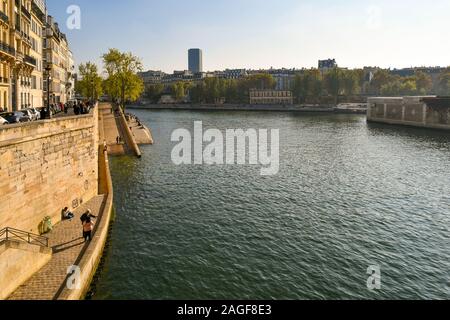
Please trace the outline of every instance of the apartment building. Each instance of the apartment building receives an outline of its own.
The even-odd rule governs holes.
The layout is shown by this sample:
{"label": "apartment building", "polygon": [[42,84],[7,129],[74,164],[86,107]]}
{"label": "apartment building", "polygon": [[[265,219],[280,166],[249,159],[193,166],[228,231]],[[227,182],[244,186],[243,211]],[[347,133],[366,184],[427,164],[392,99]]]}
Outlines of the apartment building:
{"label": "apartment building", "polygon": [[293,95],[291,91],[269,90],[258,90],[254,89],[250,91],[250,104],[257,105],[293,105]]}
{"label": "apartment building", "polygon": [[0,110],[9,111],[14,111],[29,107],[39,108],[46,105],[46,67],[50,67],[51,82],[50,89],[52,103],[65,102],[74,96],[74,61],[65,35],[61,32],[51,16],[47,15],[45,0],[0,0]]}
{"label": "apartment building", "polygon": [[[47,76],[44,82],[44,91],[50,90],[50,104],[66,103],[67,99],[66,99],[67,55],[67,51],[68,49],[66,37],[60,30],[58,25],[52,16],[47,16],[47,25],[44,43],[44,60],[45,66],[50,74],[50,85],[47,84]],[[44,100],[48,100],[46,96]]]}
{"label": "apartment building", "polygon": [[11,107],[12,100],[10,99],[11,95],[11,80],[13,69],[15,65],[15,42],[13,41],[14,23],[14,6],[13,0],[9,0],[5,1],[1,1],[0,8],[0,109],[11,111],[12,105]]}
{"label": "apartment building", "polygon": [[36,67],[36,59],[31,56],[31,21],[32,17],[31,12],[32,4],[32,0],[2,0],[0,7],[0,71],[0,108],[10,111],[22,109],[30,105],[31,99],[31,76],[33,71]]}
{"label": "apartment building", "polygon": [[43,81],[44,75],[43,52],[43,40],[46,23],[46,8],[44,0],[33,0],[31,10],[31,30],[30,34],[31,40],[31,55],[36,61],[36,66],[31,75],[31,99],[30,103],[32,107],[39,108],[44,106]]}

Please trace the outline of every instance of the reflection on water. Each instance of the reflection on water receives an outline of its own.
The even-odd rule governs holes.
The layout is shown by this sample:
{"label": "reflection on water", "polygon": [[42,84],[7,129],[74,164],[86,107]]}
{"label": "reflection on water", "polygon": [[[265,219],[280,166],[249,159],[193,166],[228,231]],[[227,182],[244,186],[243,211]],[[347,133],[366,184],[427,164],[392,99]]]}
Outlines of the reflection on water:
{"label": "reflection on water", "polygon": [[[450,298],[450,180],[450,135],[444,132],[366,124],[365,117],[353,115],[311,115],[286,113],[234,112],[136,111],[138,117],[151,126],[156,145],[144,147],[142,160],[129,157],[111,158],[117,215],[111,250],[105,270],[98,286],[97,299],[336,299],[348,298],[381,299]],[[176,166],[172,164],[170,134],[177,128],[192,129],[194,121],[203,121],[204,128],[257,128],[280,129],[280,173],[275,177],[262,177],[255,166]],[[366,287],[368,266],[381,266],[382,286],[381,291],[369,291]]]}

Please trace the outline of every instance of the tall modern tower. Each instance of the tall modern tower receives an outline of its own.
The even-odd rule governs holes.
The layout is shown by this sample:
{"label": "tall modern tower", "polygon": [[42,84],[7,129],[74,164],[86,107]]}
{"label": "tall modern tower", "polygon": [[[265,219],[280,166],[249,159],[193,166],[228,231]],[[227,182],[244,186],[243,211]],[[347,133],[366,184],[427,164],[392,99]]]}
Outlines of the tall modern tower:
{"label": "tall modern tower", "polygon": [[189,59],[189,69],[192,73],[196,73],[203,72],[203,54],[201,49],[190,49],[188,53]]}

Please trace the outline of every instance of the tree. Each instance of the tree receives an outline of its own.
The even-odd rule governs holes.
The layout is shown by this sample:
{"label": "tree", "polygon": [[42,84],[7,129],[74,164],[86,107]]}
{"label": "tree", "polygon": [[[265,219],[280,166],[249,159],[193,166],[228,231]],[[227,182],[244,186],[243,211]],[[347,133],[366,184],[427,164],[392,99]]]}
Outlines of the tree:
{"label": "tree", "polygon": [[450,67],[449,67],[440,74],[439,79],[439,94],[441,95],[450,96]]}
{"label": "tree", "polygon": [[96,100],[103,94],[102,79],[99,75],[97,66],[93,62],[88,62],[84,64],[80,64],[79,69],[80,79],[77,83],[76,88],[76,92],[86,98],[93,98]]}
{"label": "tree", "polygon": [[299,103],[303,103],[311,101],[318,102],[322,91],[322,84],[320,71],[317,69],[310,69],[312,70],[307,70],[302,74],[297,74],[294,81],[294,86],[293,91],[294,95]]}
{"label": "tree", "polygon": [[153,103],[157,103],[160,99],[164,91],[164,85],[162,84],[150,84],[152,85],[148,85],[145,89],[145,94],[148,99]]}
{"label": "tree", "polygon": [[431,76],[430,76],[423,72],[419,71],[418,70],[415,74],[415,78],[416,86],[419,95],[425,95],[430,93],[433,86],[433,82]]}
{"label": "tree", "polygon": [[390,82],[385,84],[381,87],[380,94],[387,96],[400,96],[413,95],[417,94],[417,90],[416,79],[415,77],[403,77],[397,76],[392,78]]}
{"label": "tree", "polygon": [[343,80],[343,71],[337,67],[334,68],[334,69],[326,73],[324,77],[324,87],[328,93],[330,95],[334,97],[335,99],[335,103],[338,104],[338,98],[341,93],[342,89],[342,85],[341,84]]}
{"label": "tree", "polygon": [[258,90],[274,89],[276,85],[276,82],[272,75],[265,73],[262,73],[253,75],[244,80],[247,82],[247,87],[250,89],[260,89]]}
{"label": "tree", "polygon": [[382,90],[382,87],[385,86],[389,85],[394,79],[395,78],[388,70],[380,69],[375,72],[371,85],[371,87],[376,95],[380,95]]}
{"label": "tree", "polygon": [[180,81],[175,83],[170,86],[170,90],[173,97],[178,101],[182,100],[186,95],[185,90],[185,84],[182,82]]}
{"label": "tree", "polygon": [[359,87],[360,79],[359,74],[357,70],[342,70],[341,73],[342,78],[340,80],[342,88],[343,91],[345,95],[350,96],[354,94],[358,91]]}
{"label": "tree", "polygon": [[120,102],[123,108],[126,101],[134,101],[141,95],[144,89],[143,80],[136,74],[140,71],[142,71],[142,61],[131,53],[123,53],[116,49],[110,49],[109,52],[102,56],[105,70],[108,77],[105,82],[105,90],[109,95]]}

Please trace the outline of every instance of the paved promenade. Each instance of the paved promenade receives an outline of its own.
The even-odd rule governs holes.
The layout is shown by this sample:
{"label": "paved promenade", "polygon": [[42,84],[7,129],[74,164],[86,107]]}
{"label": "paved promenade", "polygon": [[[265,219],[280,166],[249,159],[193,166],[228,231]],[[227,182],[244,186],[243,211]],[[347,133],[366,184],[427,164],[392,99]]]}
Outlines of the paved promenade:
{"label": "paved promenade", "polygon": [[139,126],[138,122],[133,119],[131,119],[128,123],[135,138],[136,142],[138,145],[145,144],[153,144],[153,138],[150,130],[144,125]]}
{"label": "paved promenade", "polygon": [[99,125],[103,125],[103,130],[104,136],[100,138],[107,142],[108,150],[108,155],[121,155],[128,154],[129,150],[125,142],[117,144],[117,138],[119,135],[122,139],[122,141],[126,141],[123,133],[119,124],[119,116],[114,113],[115,112],[111,113],[111,104],[107,103],[100,103],[99,106],[99,111],[102,121],[100,121]]}
{"label": "paved promenade", "polygon": [[74,265],[85,247],[84,239],[82,237],[82,229],[80,216],[89,209],[97,216],[100,213],[105,197],[104,195],[100,195],[79,207],[75,212],[75,218],[71,220],[65,220],[55,226],[52,232],[46,235],[49,239],[49,245],[53,251],[53,255],[51,261],[24,284],[15,291],[9,298],[9,300],[53,300],[63,284],[67,276],[67,270],[70,266]]}

